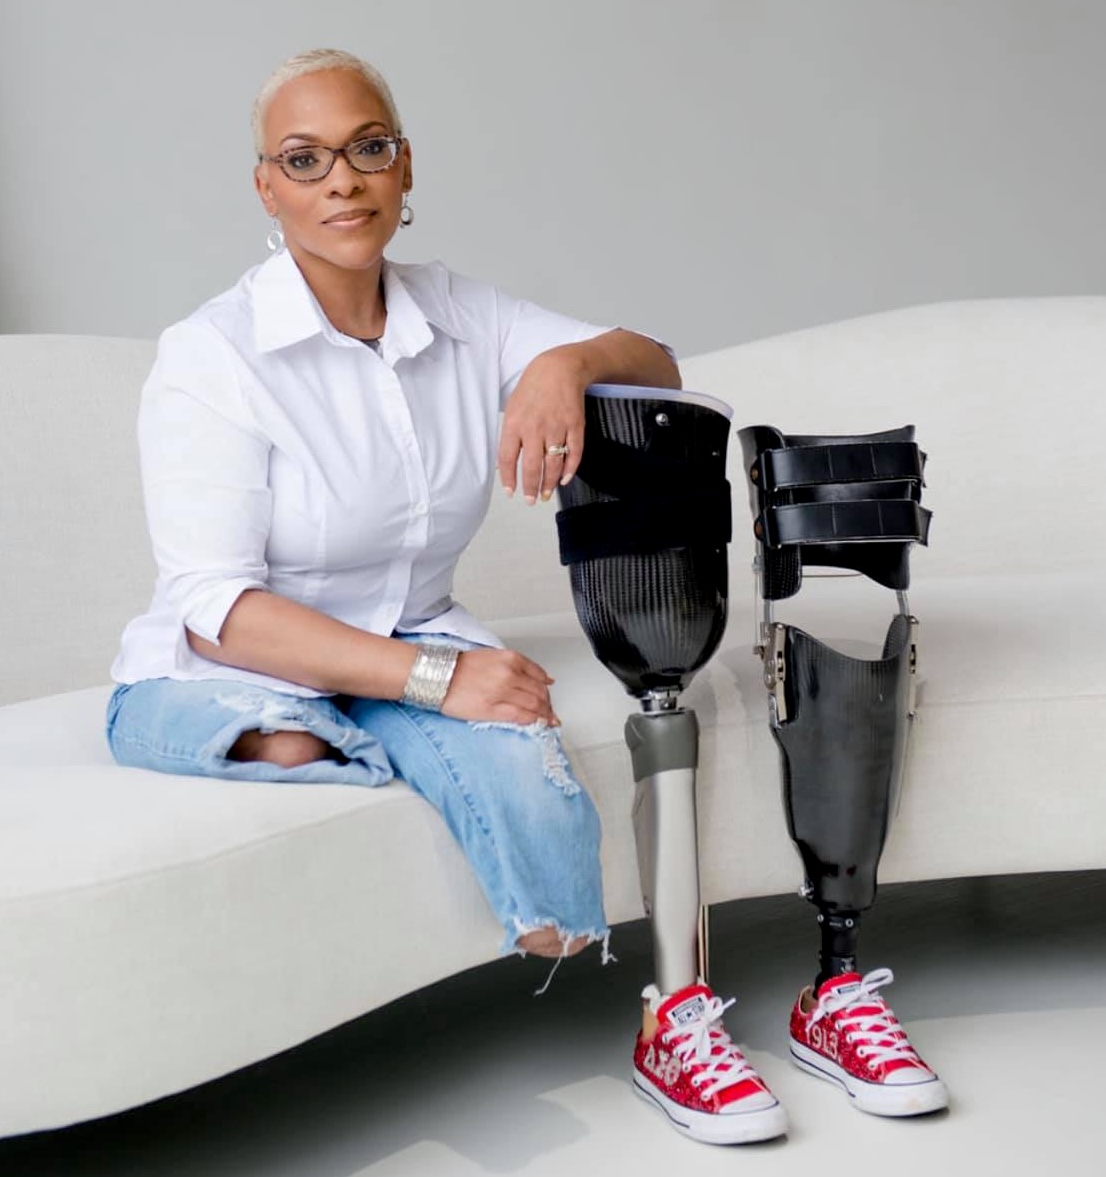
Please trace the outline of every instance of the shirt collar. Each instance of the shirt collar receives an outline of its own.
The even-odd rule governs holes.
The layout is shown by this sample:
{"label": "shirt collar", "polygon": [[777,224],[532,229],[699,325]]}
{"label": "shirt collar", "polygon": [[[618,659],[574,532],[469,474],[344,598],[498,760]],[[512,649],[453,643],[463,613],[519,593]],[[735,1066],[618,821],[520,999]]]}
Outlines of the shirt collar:
{"label": "shirt collar", "polygon": [[[362,343],[337,331],[326,317],[290,253],[282,250],[261,265],[255,273],[252,285],[255,343],[259,352],[265,353],[298,343],[321,333],[334,345],[360,347]],[[462,342],[466,337],[447,290],[441,282],[405,282],[404,277],[423,267],[397,266],[385,259],[383,267],[384,293],[388,314],[383,343],[385,357],[389,362],[418,354],[433,341],[432,326]]]}

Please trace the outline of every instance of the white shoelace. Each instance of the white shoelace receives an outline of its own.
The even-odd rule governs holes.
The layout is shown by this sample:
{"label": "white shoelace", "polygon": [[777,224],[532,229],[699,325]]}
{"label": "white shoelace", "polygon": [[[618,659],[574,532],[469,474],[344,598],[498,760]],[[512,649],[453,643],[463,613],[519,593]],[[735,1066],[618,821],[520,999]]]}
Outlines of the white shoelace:
{"label": "white shoelace", "polygon": [[684,1070],[689,1072],[694,1064],[703,1069],[691,1077],[692,1086],[702,1087],[701,1096],[708,1099],[722,1090],[746,1079],[758,1079],[757,1073],[740,1052],[721,1023],[722,1014],[737,1001],[734,997],[724,1003],[717,996],[711,996],[698,1017],[685,1025],[665,1030],[661,1038],[672,1047],[673,1054],[679,1059]]}
{"label": "white shoelace", "polygon": [[[811,1026],[826,1017],[831,1017],[850,1043],[858,1043],[857,1056],[866,1060],[869,1070],[881,1064],[901,1060],[923,1065],[894,1014],[877,991],[894,980],[890,968],[881,968],[867,973],[859,983],[826,993],[820,997],[811,1018]],[[845,1013],[857,1007],[868,1007],[869,1012]]]}

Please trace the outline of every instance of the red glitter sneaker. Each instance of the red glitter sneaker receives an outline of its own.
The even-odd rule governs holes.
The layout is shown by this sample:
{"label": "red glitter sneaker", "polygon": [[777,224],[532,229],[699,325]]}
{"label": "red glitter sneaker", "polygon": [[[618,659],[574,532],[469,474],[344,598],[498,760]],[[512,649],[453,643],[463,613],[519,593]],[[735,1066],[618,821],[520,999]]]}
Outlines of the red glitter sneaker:
{"label": "red glitter sneaker", "polygon": [[642,993],[659,1025],[650,1041],[639,1032],[634,1053],[632,1083],[637,1094],[663,1111],[678,1130],[699,1141],[718,1144],[736,1144],[770,1139],[786,1133],[788,1125],[785,1111],[731,1039],[720,1019],[733,1000],[724,1003],[704,984],[694,984],[664,998],[653,985]]}
{"label": "red glitter sneaker", "polygon": [[861,1111],[887,1116],[908,1116],[932,1112],[948,1106],[947,1087],[916,1053],[895,1015],[877,991],[894,979],[891,970],[884,967],[862,977],[856,972],[830,978],[820,986],[816,997],[810,986],[800,993],[790,1019],[791,1054],[795,1063],[807,1073],[840,1084]]}

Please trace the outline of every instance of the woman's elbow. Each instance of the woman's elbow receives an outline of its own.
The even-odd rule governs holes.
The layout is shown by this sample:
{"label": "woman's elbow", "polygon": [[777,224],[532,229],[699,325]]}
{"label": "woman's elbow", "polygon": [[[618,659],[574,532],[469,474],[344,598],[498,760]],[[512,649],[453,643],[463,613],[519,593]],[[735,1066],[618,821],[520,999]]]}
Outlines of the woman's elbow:
{"label": "woman's elbow", "polygon": [[185,632],[187,643],[193,653],[211,661],[222,662],[221,647],[197,634],[185,625]]}

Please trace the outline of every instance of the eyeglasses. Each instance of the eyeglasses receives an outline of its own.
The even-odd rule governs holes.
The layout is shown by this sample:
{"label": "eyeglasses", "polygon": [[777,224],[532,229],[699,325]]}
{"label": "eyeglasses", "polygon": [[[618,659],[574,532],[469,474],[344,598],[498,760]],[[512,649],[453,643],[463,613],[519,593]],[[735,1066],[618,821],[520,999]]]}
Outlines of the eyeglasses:
{"label": "eyeglasses", "polygon": [[299,182],[312,182],[322,180],[330,173],[338,156],[342,156],[350,167],[363,175],[388,169],[396,160],[402,139],[398,137],[370,137],[352,141],[343,147],[333,148],[320,145],[308,145],[292,148],[272,156],[260,155],[261,160],[276,163],[289,179]]}

